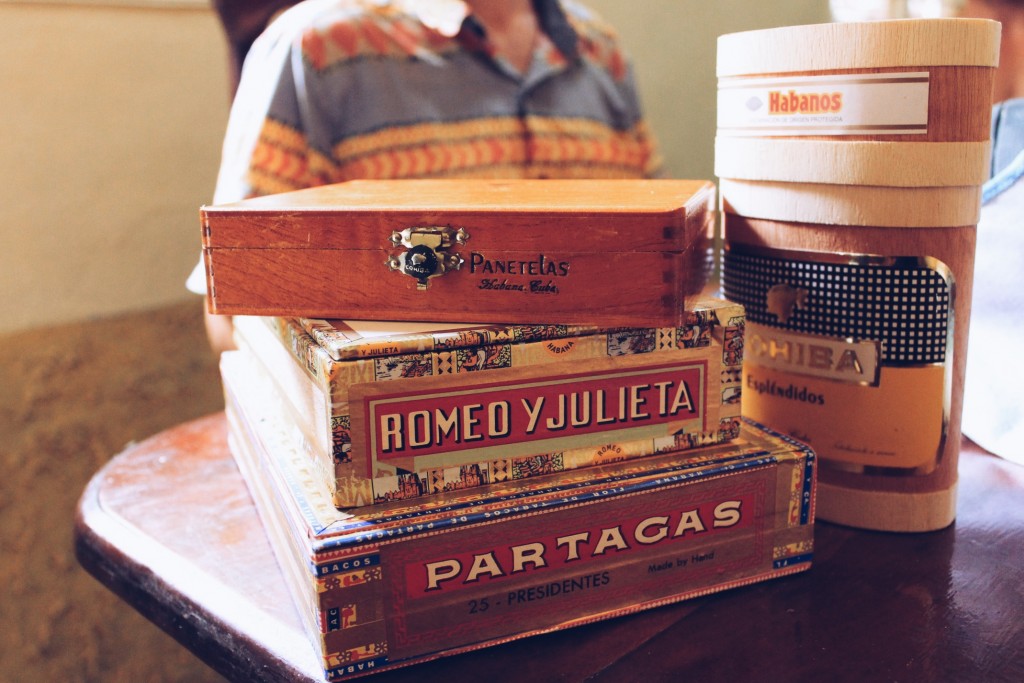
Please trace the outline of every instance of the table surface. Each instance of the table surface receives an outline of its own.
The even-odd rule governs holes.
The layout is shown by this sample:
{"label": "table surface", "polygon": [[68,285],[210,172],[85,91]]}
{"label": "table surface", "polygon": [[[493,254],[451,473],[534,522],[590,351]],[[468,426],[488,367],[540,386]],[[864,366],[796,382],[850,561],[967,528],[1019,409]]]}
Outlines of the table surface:
{"label": "table surface", "polygon": [[[908,535],[861,531],[818,522],[814,566],[803,573],[647,611],[381,673],[364,680],[386,682],[431,680],[622,681],[629,680],[774,681],[1024,681],[1024,469],[966,445],[961,455],[958,518],[952,527],[938,532]],[[97,579],[229,679],[241,681],[323,681],[318,660],[302,626],[242,478],[227,447],[225,415],[219,413],[173,428],[125,450],[98,472],[80,499],[75,529],[76,553],[82,565]]]}

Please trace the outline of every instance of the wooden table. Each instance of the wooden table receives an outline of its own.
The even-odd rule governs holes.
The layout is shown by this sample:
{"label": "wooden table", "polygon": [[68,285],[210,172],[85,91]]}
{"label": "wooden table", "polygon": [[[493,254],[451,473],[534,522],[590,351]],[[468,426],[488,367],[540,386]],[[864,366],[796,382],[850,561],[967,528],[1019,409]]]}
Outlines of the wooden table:
{"label": "wooden table", "polygon": [[[968,446],[961,454],[961,485],[958,520],[952,528],[928,534],[908,535],[866,532],[818,523],[814,566],[809,572],[641,613],[378,674],[368,679],[381,682],[438,680],[593,681],[895,681],[1024,682],[1024,469]],[[226,421],[221,413],[168,430],[119,454],[95,476],[81,498],[76,526],[76,551],[80,562],[91,574],[230,680],[323,681],[316,656],[303,631],[243,481],[226,446]]]}

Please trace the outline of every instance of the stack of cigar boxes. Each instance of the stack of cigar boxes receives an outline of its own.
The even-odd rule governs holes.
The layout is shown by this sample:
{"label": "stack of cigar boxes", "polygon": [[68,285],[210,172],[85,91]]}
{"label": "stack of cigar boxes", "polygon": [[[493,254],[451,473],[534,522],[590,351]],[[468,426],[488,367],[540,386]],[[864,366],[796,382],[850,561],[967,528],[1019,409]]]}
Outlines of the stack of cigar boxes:
{"label": "stack of cigar boxes", "polygon": [[705,296],[716,191],[701,181],[406,181],[355,181],[202,209],[210,310],[234,316],[237,350],[222,357],[230,443],[329,680],[336,680],[635,611],[807,569],[811,561],[816,476],[814,455],[807,447],[740,416],[744,310],[734,303]]}

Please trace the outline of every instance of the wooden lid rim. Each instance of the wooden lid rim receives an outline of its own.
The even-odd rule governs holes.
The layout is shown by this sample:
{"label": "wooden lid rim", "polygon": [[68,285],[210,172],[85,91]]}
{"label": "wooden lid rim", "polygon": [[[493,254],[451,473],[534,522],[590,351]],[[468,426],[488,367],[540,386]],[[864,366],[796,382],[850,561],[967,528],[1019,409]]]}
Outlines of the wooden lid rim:
{"label": "wooden lid rim", "polygon": [[919,66],[969,66],[994,67],[998,65],[1001,24],[985,19],[917,19],[802,25],[727,34],[718,37],[717,74],[719,78],[768,74],[844,69]]}
{"label": "wooden lid rim", "polygon": [[953,227],[976,225],[980,215],[981,186],[911,188],[802,183],[764,182],[722,178],[719,183],[722,212],[748,217],[780,221],[834,225],[916,228]]}
{"label": "wooden lid rim", "polygon": [[747,138],[718,136],[715,142],[715,175],[724,178],[749,180],[903,187],[930,187],[980,185],[988,179],[990,152],[990,142],[897,142],[810,140]]}
{"label": "wooden lid rim", "polygon": [[934,531],[949,526],[956,518],[957,483],[953,483],[949,488],[937,491],[915,492],[899,492],[856,489],[838,486],[827,482],[819,482],[816,503],[816,517],[826,521],[866,529],[909,533]]}

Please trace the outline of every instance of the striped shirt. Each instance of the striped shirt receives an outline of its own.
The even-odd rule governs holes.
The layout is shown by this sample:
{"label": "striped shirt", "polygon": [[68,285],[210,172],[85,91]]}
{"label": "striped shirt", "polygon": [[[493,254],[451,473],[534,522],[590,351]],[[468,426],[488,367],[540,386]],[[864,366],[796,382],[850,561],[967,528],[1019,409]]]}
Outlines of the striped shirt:
{"label": "striped shirt", "polygon": [[225,141],[215,203],[361,178],[489,177],[496,178],[634,178],[656,176],[661,163],[641,112],[631,69],[611,28],[585,7],[567,0],[534,0],[541,31],[527,69],[520,73],[488,42],[487,33],[461,3],[450,0],[307,0],[282,14],[254,44],[244,66]]}

